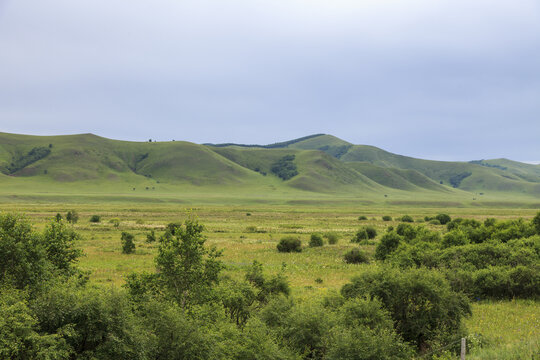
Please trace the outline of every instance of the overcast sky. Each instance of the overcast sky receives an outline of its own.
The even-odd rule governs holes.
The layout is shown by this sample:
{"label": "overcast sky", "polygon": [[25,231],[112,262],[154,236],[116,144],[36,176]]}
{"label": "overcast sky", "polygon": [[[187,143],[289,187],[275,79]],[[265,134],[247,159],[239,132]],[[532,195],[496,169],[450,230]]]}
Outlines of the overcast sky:
{"label": "overcast sky", "polygon": [[540,0],[527,0],[129,0],[0,0],[0,131],[33,134],[65,134],[90,132],[107,137],[126,140],[169,139],[206,142],[273,143],[316,133],[332,134],[353,143],[374,145],[396,153],[429,159],[464,160],[505,157],[523,161],[540,161]]}

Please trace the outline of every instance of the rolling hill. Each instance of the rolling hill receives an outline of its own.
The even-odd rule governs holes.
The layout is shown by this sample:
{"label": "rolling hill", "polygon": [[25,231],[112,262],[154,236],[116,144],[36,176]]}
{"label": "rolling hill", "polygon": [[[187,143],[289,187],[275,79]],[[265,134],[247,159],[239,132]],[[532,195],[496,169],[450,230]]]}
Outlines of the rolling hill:
{"label": "rolling hill", "polygon": [[405,198],[422,194],[439,198],[462,197],[487,192],[540,199],[540,166],[521,163],[504,159],[452,162],[425,160],[394,154],[372,146],[354,145],[330,135],[318,134],[270,145],[219,144],[198,144],[182,141],[160,142],[134,142],[113,140],[89,134],[54,136],[35,136],[0,133],[0,183],[6,192],[35,190],[45,192],[135,193],[141,189],[171,194],[189,191],[219,194],[249,193],[255,197],[279,192],[283,197],[322,196],[378,197],[383,194]]}

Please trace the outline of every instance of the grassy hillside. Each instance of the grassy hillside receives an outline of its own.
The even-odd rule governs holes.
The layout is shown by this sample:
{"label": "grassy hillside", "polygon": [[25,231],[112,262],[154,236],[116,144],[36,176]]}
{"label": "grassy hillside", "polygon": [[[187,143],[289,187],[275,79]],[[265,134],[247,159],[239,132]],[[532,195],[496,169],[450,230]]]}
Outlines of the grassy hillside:
{"label": "grassy hillside", "polygon": [[[268,145],[201,145],[182,141],[170,142],[132,142],[107,139],[91,134],[59,136],[34,136],[0,133],[0,183],[5,194],[44,193],[50,194],[75,193],[105,193],[126,196],[166,197],[190,194],[209,194],[256,198],[310,199],[334,194],[351,199],[365,198],[380,199],[383,194],[399,200],[425,198],[469,198],[491,195],[506,198],[511,195],[534,201],[540,197],[540,167],[503,159],[474,162],[445,162],[417,159],[390,153],[372,146],[354,145],[330,135],[314,135],[285,142]],[[274,169],[284,159],[289,159],[289,174],[285,176]]]}

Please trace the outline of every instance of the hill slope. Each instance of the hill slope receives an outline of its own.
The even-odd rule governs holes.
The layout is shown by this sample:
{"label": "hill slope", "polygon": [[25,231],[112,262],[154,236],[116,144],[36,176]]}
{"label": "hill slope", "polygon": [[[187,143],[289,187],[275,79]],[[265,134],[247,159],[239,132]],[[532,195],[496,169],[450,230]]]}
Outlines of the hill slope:
{"label": "hill slope", "polygon": [[[126,190],[142,186],[147,189],[186,186],[217,189],[221,187],[257,191],[264,188],[287,192],[296,191],[316,193],[367,194],[386,194],[393,191],[401,194],[422,192],[451,196],[458,194],[460,190],[475,192],[487,191],[528,195],[538,198],[540,194],[540,166],[525,164],[504,159],[463,162],[447,162],[417,159],[391,153],[372,146],[354,145],[330,135],[319,134],[270,145],[241,145],[235,144],[201,145],[183,141],[169,142],[133,142],[113,140],[90,134],[55,136],[34,136],[0,133],[0,184],[21,184],[24,178],[28,185],[34,180],[41,186],[53,184],[61,190],[61,184],[94,184],[97,190],[102,186]],[[286,175],[275,170],[285,165]]]}

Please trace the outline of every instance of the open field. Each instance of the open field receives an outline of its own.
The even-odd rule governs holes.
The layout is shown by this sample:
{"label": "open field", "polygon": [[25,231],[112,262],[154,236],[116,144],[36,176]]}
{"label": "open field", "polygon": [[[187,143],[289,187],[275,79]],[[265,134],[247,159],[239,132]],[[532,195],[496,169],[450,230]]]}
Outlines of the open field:
{"label": "open field", "polygon": [[[26,199],[16,202],[5,202],[0,207],[1,211],[25,213],[38,228],[42,228],[58,212],[64,215],[69,210],[76,210],[81,216],[74,229],[83,236],[79,243],[85,255],[80,262],[80,267],[91,272],[92,283],[118,287],[123,284],[125,276],[131,272],[154,271],[154,260],[157,244],[146,242],[146,235],[153,229],[158,236],[169,222],[182,222],[189,216],[196,216],[205,226],[209,244],[223,250],[223,260],[226,265],[226,275],[239,279],[243,277],[248,266],[255,260],[262,262],[266,273],[274,274],[284,269],[296,298],[318,297],[338,290],[355,275],[376,264],[354,265],[343,263],[343,253],[357,246],[349,241],[361,225],[373,225],[380,235],[388,226],[397,225],[397,221],[382,221],[383,214],[394,218],[407,214],[412,216],[416,222],[432,229],[443,230],[444,226],[423,223],[424,216],[433,216],[444,211],[453,217],[462,217],[482,220],[486,218],[509,219],[520,217],[531,219],[538,209],[499,207],[444,207],[449,204],[403,202],[398,205],[360,203],[354,206],[346,202],[320,201],[320,207],[315,199],[305,199],[286,205],[257,204],[251,201],[234,205],[199,205],[152,202],[138,203],[135,199],[106,201],[94,197],[86,204],[81,201],[84,197],[77,195],[70,199],[70,203],[47,203],[42,197],[37,204]],[[537,352],[540,340],[540,305],[534,301],[513,301],[485,302],[473,303],[473,316],[467,320],[467,327],[474,339],[480,338],[485,348],[473,348],[474,359],[511,359]],[[301,253],[278,253],[275,246],[281,237],[292,234],[301,237],[304,249]],[[333,232],[339,235],[339,243],[316,248],[307,247],[311,234]],[[136,254],[126,255],[121,252],[120,235],[123,230],[135,234]],[[360,246],[372,257],[377,240]],[[101,216],[101,223],[89,223],[89,217],[95,214]],[[119,219],[119,226],[115,226],[110,219]],[[209,203],[224,199],[206,198]],[[367,220],[358,220],[358,216],[365,216]]]}

